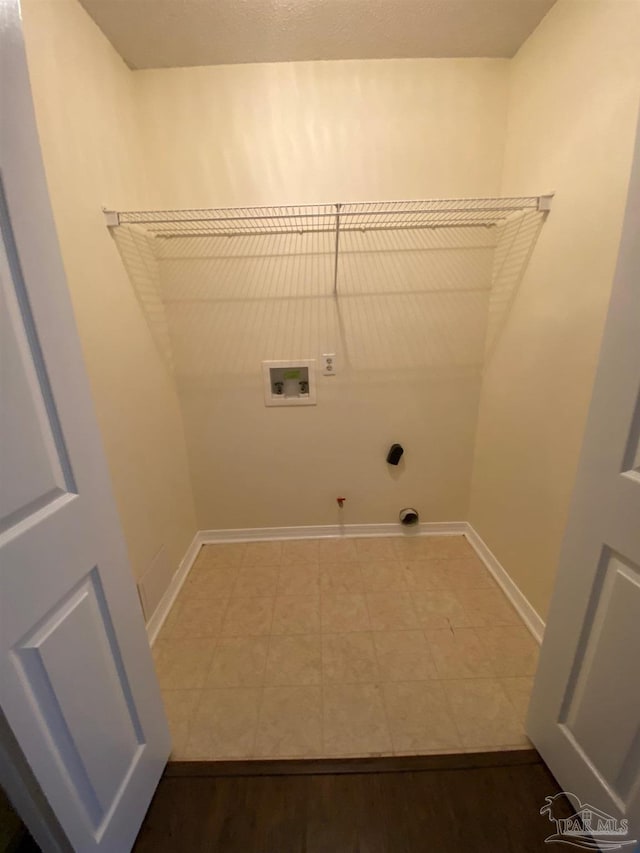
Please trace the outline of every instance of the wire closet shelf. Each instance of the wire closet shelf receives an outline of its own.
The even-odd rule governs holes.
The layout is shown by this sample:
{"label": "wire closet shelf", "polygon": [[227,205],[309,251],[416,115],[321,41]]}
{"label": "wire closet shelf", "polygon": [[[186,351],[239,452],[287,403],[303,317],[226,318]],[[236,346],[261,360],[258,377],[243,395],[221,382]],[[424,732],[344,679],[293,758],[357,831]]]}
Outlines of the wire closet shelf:
{"label": "wire closet shelf", "polygon": [[550,210],[552,195],[521,197],[460,198],[432,200],[392,201],[253,207],[115,212],[104,209],[105,221],[109,228],[127,225],[143,229],[148,235],[157,238],[230,237],[287,234],[334,234],[334,258],[333,293],[337,295],[341,233],[350,232],[389,231],[428,229],[482,227],[490,228],[503,224],[513,215],[540,212],[544,215]]}
{"label": "wire closet shelf", "polygon": [[287,234],[332,233],[355,231],[449,228],[454,227],[493,227],[501,224],[513,214],[531,211],[546,211],[550,209],[551,195],[499,198],[479,198],[343,203],[303,205],[119,212],[104,210],[106,223],[109,227],[124,225],[137,225],[153,236],[164,238]]}

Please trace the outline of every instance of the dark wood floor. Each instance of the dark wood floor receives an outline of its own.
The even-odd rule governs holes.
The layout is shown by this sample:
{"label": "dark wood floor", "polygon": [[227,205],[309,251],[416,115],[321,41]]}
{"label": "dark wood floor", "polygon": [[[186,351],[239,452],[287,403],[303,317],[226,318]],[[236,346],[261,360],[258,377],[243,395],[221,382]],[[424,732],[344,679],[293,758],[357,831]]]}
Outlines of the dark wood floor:
{"label": "dark wood floor", "polygon": [[0,786],[0,853],[38,853],[39,849],[20,818],[13,808],[3,789]]}
{"label": "dark wood floor", "polygon": [[430,851],[437,853],[540,853],[547,848],[543,840],[553,832],[553,825],[539,811],[546,797],[559,791],[557,784],[535,751],[398,759],[302,762],[170,763],[160,783],[134,848],[137,853],[172,851],[232,853],[403,853]]}

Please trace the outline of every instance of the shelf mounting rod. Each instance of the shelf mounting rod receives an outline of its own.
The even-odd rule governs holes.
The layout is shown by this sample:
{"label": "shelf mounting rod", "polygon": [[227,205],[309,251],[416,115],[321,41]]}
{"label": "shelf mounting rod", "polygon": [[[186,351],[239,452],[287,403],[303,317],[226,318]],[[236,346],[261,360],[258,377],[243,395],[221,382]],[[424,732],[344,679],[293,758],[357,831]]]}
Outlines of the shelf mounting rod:
{"label": "shelf mounting rod", "polygon": [[334,288],[333,292],[334,296],[337,296],[338,269],[339,257],[340,226],[340,211],[342,206],[339,202],[335,204],[336,210],[335,241],[334,279]]}

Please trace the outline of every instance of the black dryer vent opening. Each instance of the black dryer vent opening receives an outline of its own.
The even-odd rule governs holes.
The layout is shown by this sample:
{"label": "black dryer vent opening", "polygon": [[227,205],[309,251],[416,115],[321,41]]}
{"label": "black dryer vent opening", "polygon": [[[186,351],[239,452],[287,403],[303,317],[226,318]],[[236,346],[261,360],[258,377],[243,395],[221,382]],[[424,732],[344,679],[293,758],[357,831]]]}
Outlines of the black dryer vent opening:
{"label": "black dryer vent opening", "polygon": [[397,466],[404,452],[403,448],[399,443],[395,443],[391,445],[386,458],[387,463],[392,465]]}

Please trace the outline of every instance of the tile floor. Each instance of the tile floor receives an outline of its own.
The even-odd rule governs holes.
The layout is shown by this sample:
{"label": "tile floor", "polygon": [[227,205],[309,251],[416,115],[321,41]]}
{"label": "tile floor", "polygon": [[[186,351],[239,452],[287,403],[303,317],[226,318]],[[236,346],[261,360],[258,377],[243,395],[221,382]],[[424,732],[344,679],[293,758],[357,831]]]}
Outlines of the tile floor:
{"label": "tile floor", "polygon": [[228,759],[416,754],[528,747],[523,722],[537,662],[538,646],[463,536],[427,536],[406,538],[327,539],[204,546],[154,646],[154,656],[173,738],[173,759]]}

